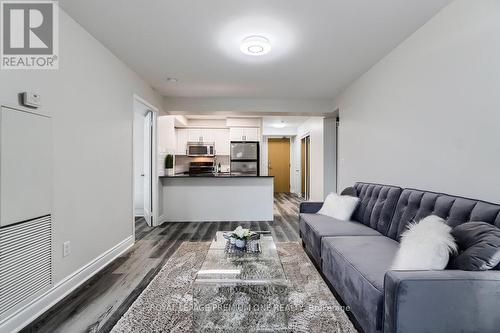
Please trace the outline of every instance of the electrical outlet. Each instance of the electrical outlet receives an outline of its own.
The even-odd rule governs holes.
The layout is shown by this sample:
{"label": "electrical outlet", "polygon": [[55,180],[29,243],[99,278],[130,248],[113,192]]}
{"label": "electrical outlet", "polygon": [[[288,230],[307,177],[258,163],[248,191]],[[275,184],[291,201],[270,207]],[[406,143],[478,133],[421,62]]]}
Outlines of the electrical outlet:
{"label": "electrical outlet", "polygon": [[71,254],[71,248],[70,241],[67,241],[63,243],[63,257],[65,257]]}

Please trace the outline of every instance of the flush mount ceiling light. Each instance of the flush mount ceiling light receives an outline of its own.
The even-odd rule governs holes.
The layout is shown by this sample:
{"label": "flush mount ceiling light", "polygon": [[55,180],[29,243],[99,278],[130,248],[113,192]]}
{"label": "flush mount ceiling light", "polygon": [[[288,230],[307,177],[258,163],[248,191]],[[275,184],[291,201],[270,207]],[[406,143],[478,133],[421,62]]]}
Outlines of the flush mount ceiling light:
{"label": "flush mount ceiling light", "polygon": [[177,83],[179,80],[177,78],[169,77],[165,80],[169,83]]}
{"label": "flush mount ceiling light", "polygon": [[273,125],[273,127],[281,129],[282,128],[286,127],[286,125],[284,121],[281,121],[281,123],[277,123]]}
{"label": "flush mount ceiling light", "polygon": [[241,52],[247,55],[256,56],[260,56],[269,53],[271,49],[271,45],[268,39],[262,36],[255,35],[244,38],[242,42],[240,48]]}

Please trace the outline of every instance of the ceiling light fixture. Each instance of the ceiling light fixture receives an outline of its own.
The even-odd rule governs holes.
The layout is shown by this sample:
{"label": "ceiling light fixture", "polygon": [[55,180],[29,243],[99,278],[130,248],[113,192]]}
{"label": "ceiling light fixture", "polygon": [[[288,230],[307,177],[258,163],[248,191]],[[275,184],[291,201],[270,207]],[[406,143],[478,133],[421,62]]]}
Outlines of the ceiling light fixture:
{"label": "ceiling light fixture", "polygon": [[244,38],[242,42],[240,48],[241,52],[247,55],[256,56],[260,56],[269,53],[271,49],[271,45],[268,39],[262,36],[255,35]]}
{"label": "ceiling light fixture", "polygon": [[177,78],[169,77],[165,80],[169,83],[177,83],[179,80]]}
{"label": "ceiling light fixture", "polygon": [[273,127],[280,129],[286,127],[286,125],[284,121],[280,121],[282,122],[280,123],[273,124]]}

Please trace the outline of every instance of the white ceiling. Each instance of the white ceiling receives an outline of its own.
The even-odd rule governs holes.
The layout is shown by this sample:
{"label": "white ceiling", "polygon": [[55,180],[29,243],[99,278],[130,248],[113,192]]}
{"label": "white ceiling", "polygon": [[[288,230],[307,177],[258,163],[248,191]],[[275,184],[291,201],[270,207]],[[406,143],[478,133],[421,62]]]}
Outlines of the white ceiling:
{"label": "white ceiling", "polygon": [[[252,1],[220,0],[201,1],[197,0],[59,0],[60,6],[87,30],[161,93],[167,96],[190,97],[271,98],[332,98],[432,17],[451,0],[320,0],[315,1],[297,0],[256,0]],[[260,34],[269,38],[273,48],[268,55],[260,57],[245,56],[239,50],[239,43],[246,35]],[[180,79],[177,83],[166,83],[167,76]]]}

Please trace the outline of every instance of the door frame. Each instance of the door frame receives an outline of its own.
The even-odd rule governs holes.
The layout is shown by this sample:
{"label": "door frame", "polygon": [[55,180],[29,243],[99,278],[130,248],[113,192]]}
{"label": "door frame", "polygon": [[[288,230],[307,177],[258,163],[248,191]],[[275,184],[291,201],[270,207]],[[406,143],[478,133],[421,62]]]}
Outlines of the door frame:
{"label": "door frame", "polygon": [[[146,159],[142,162],[148,162],[146,167],[143,171],[144,176],[149,176],[143,179],[144,190],[143,203],[143,216],[149,226],[153,226],[155,219],[153,215],[154,210],[153,207],[153,181],[154,177],[153,172],[153,161],[154,155],[153,151],[154,147],[154,133],[153,129],[154,117],[154,113],[148,107],[145,113],[143,125],[144,131],[143,142],[144,146],[148,151],[144,151]],[[146,197],[150,199],[146,201]],[[150,183],[148,188],[147,183]],[[145,136],[147,132],[148,136]]]}
{"label": "door frame", "polygon": [[[133,94],[132,112],[132,120],[136,109],[136,105],[137,103],[141,104],[150,110],[152,115],[152,162],[151,167],[152,171],[151,176],[152,180],[151,185],[152,196],[151,194],[152,219],[152,226],[154,227],[158,225],[158,194],[159,182],[157,166],[157,158],[158,154],[157,149],[157,142],[158,138],[157,131],[157,120],[159,112],[159,109],[149,102],[136,94]],[[134,143],[136,134],[133,125],[133,120],[132,123],[132,165],[132,173],[131,177],[132,181],[132,211],[134,209],[135,181],[136,169],[133,162],[135,160]],[[135,240],[135,215],[133,212],[132,225],[133,235]]]}
{"label": "door frame", "polygon": [[[302,195],[302,186],[304,186],[304,194],[303,199],[308,200],[310,199],[311,191],[310,183],[311,173],[311,133],[308,131],[299,137],[299,143],[301,148],[300,151],[301,152],[300,157],[300,162],[301,168],[300,175],[301,183],[300,192]],[[302,140],[307,139],[305,138],[309,138],[309,145],[305,150],[309,162],[307,165],[307,159],[304,164],[306,169],[302,171]],[[304,179],[306,181],[302,185],[302,172],[306,173],[305,174]],[[306,166],[309,165],[309,168]]]}

